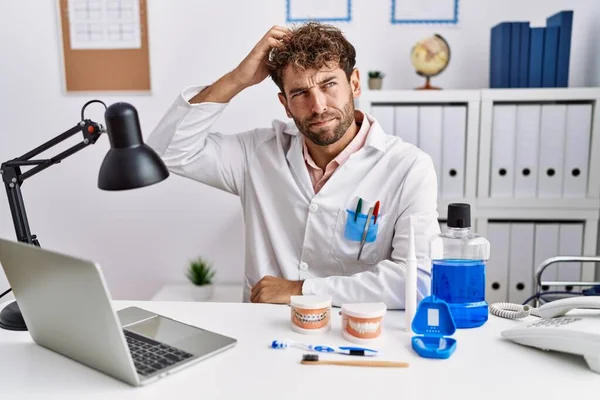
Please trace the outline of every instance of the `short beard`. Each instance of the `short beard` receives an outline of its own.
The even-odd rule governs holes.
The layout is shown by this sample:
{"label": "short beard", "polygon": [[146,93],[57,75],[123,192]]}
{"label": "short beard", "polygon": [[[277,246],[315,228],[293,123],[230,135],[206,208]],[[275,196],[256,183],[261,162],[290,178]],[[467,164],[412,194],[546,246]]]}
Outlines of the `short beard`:
{"label": "short beard", "polygon": [[[345,104],[341,117],[336,114],[327,112],[327,113],[320,115],[315,115],[303,121],[293,118],[300,132],[313,143],[318,146],[327,146],[335,143],[341,139],[354,121],[354,117],[355,109],[352,95],[350,95],[350,100]],[[329,127],[323,128],[316,131],[311,130],[310,124],[319,121],[324,121],[333,118],[339,120],[331,135],[324,134],[332,128]]]}

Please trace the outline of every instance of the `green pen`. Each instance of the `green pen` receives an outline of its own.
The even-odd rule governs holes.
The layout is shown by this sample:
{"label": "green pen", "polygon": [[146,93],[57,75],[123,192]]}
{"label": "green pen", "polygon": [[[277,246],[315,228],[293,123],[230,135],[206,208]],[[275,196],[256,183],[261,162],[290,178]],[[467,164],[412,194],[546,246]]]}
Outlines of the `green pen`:
{"label": "green pen", "polygon": [[358,199],[356,210],[355,213],[354,222],[358,221],[357,220],[358,215],[361,211],[362,203],[362,198],[359,197],[359,201]]}

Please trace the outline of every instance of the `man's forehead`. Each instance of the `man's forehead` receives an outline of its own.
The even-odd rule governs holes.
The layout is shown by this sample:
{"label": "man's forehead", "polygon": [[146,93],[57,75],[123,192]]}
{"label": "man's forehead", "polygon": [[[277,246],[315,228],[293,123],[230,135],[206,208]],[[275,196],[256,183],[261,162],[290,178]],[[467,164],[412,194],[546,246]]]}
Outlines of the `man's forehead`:
{"label": "man's forehead", "polygon": [[302,69],[289,64],[284,70],[283,77],[284,83],[289,83],[289,84],[301,82],[305,82],[308,80],[318,81],[334,75],[344,75],[344,72],[337,63],[336,65],[325,66],[320,69]]}

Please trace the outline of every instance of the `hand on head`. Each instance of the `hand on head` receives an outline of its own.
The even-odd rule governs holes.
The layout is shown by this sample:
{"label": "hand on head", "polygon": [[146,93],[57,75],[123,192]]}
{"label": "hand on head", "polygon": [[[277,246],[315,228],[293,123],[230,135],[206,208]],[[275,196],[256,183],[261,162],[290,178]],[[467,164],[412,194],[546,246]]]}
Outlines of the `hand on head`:
{"label": "hand on head", "polygon": [[277,26],[273,26],[261,39],[239,65],[232,72],[232,76],[236,79],[238,83],[246,87],[258,84],[268,77],[269,73],[266,62],[273,47],[281,47],[285,37],[291,33],[291,30],[285,27]]}

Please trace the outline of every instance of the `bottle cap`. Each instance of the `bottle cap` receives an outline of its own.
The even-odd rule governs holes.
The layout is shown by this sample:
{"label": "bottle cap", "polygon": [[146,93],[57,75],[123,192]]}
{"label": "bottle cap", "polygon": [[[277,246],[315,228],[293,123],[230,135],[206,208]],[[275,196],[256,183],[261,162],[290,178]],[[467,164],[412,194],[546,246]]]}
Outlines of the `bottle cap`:
{"label": "bottle cap", "polygon": [[447,226],[453,228],[467,228],[471,227],[470,208],[470,204],[460,203],[452,203],[448,205],[448,213]]}

